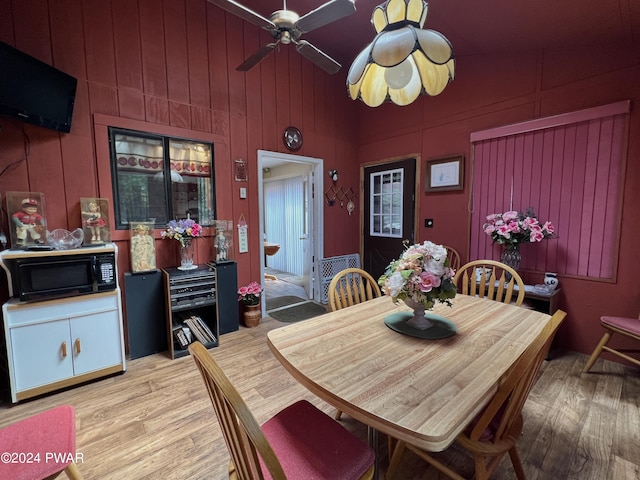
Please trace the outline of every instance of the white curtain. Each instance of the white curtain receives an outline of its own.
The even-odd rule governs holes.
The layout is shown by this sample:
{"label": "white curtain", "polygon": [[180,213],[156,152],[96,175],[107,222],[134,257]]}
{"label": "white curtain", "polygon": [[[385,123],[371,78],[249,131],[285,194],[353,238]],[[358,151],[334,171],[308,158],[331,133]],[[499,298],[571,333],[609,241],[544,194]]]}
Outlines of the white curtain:
{"label": "white curtain", "polygon": [[278,270],[296,275],[303,275],[303,241],[299,239],[304,235],[304,214],[303,177],[299,176],[291,178],[264,183],[264,211],[266,242],[280,244],[280,250],[274,256],[267,256],[267,266]]}

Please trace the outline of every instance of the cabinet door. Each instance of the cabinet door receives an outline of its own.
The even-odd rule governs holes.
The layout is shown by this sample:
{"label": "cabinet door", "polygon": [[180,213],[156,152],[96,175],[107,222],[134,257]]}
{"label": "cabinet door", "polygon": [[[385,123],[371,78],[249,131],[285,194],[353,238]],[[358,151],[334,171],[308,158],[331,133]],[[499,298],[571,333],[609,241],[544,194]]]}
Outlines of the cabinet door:
{"label": "cabinet door", "polygon": [[74,375],[79,375],[123,363],[121,348],[120,331],[118,311],[107,311],[73,318],[70,320],[71,328],[71,339],[73,350]]}
{"label": "cabinet door", "polygon": [[69,328],[69,321],[65,319],[41,324],[17,327],[11,329],[11,345],[16,391],[21,391],[73,377],[72,350]]}

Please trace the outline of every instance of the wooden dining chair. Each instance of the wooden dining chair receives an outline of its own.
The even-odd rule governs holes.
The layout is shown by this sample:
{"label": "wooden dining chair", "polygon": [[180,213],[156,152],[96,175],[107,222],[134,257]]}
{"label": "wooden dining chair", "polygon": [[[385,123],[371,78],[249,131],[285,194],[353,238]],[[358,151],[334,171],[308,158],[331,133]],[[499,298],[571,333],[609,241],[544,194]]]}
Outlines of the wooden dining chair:
{"label": "wooden dining chair", "polygon": [[[517,478],[523,480],[525,476],[515,444],[523,432],[523,423],[522,410],[530,391],[534,384],[540,367],[547,354],[554,337],[566,315],[564,311],[558,310],[552,317],[510,370],[487,405],[456,439],[457,444],[473,455],[476,480],[487,480],[507,452],[510,456]],[[425,451],[404,441],[392,441],[390,448],[391,456],[386,478],[392,480],[405,450],[410,450],[452,479],[461,480],[465,478]]]}
{"label": "wooden dining chair", "polygon": [[445,245],[442,246],[447,249],[447,257],[449,260],[449,267],[454,270],[457,271],[460,266],[460,256],[457,250],[452,247]]}
{"label": "wooden dining chair", "polygon": [[202,376],[218,419],[230,455],[229,478],[240,480],[262,480],[269,477],[275,480],[298,479],[354,480],[359,479],[372,479],[374,471],[374,452],[367,444],[353,435],[337,422],[305,400],[299,401],[282,410],[260,426],[233,385],[204,346],[197,341],[189,345],[189,350]]}
{"label": "wooden dining chair", "polygon": [[[331,311],[339,310],[381,296],[381,290],[374,278],[367,271],[357,268],[347,268],[337,273],[333,278],[329,285],[328,294],[329,303]],[[334,418],[339,421],[343,412],[337,408]]]}
{"label": "wooden dining chair", "polygon": [[603,351],[609,352],[634,364],[640,366],[640,360],[634,358],[626,354],[633,352],[640,352],[638,349],[626,349],[609,347],[608,343],[614,333],[640,342],[640,318],[636,318],[609,316],[601,316],[600,321],[602,326],[605,330],[605,333],[589,358],[583,370],[583,374],[589,372],[597,359]]}
{"label": "wooden dining chair", "polygon": [[514,303],[518,306],[522,305],[525,294],[525,286],[523,280],[516,271],[507,265],[493,260],[476,260],[467,263],[458,269],[454,278],[454,283],[458,289],[458,293],[469,295],[474,295],[505,303]]}
{"label": "wooden dining chair", "polygon": [[367,272],[358,268],[347,268],[337,273],[330,282],[328,292],[328,298],[331,311],[335,311],[350,306],[381,296],[381,291],[375,279]]}

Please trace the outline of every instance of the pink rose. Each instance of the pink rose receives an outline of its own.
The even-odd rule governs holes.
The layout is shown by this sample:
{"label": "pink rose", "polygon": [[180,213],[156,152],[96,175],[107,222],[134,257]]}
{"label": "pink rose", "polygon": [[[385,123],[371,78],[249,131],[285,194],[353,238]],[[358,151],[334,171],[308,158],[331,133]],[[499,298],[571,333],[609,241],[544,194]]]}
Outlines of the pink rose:
{"label": "pink rose", "polygon": [[238,294],[241,296],[245,296],[248,292],[248,290],[246,286],[242,286],[238,291]]}
{"label": "pink rose", "polygon": [[539,224],[538,220],[535,218],[529,217],[527,217],[523,220],[522,225],[524,229],[529,229]]}
{"label": "pink rose", "polygon": [[509,239],[511,235],[511,230],[509,226],[507,225],[502,225],[497,228],[497,233],[505,238]]}
{"label": "pink rose", "polygon": [[517,211],[507,211],[502,215],[502,219],[506,222],[513,221],[511,220],[515,220],[518,218],[518,214]]}
{"label": "pink rose", "polygon": [[555,228],[553,224],[551,222],[547,221],[548,222],[545,222],[542,228],[542,230],[547,232],[549,235],[553,235],[555,232]]}
{"label": "pink rose", "polygon": [[420,285],[419,287],[422,292],[430,292],[434,288],[440,287],[441,282],[440,278],[433,274],[429,272],[423,272],[420,276]]}
{"label": "pink rose", "polygon": [[530,242],[538,242],[544,239],[544,234],[543,234],[541,229],[539,227],[536,229],[532,229],[530,233]]}

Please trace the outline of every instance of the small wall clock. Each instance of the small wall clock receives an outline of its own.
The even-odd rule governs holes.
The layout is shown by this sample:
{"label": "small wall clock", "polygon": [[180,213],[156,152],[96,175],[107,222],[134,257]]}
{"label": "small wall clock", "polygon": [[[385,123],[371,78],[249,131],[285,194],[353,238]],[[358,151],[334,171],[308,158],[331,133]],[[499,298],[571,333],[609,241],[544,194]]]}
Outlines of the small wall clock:
{"label": "small wall clock", "polygon": [[290,126],[285,129],[283,136],[283,142],[287,149],[291,151],[295,151],[299,150],[302,146],[303,141],[301,132],[297,127]]}

